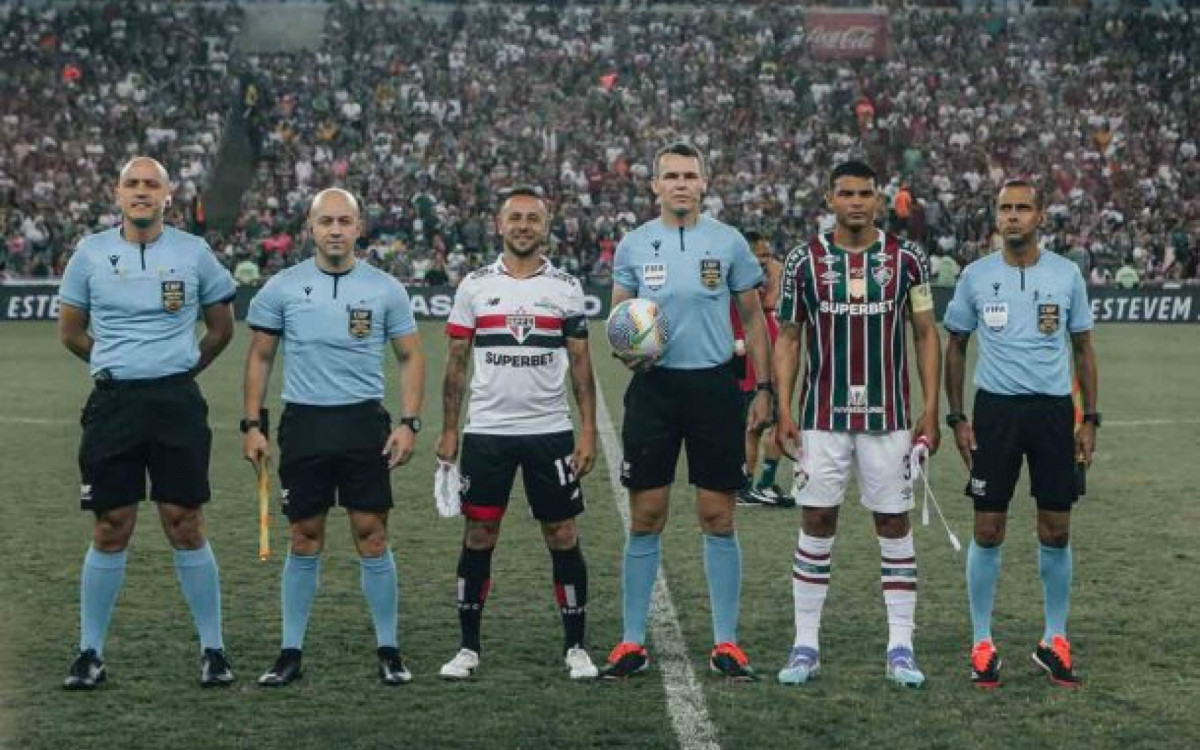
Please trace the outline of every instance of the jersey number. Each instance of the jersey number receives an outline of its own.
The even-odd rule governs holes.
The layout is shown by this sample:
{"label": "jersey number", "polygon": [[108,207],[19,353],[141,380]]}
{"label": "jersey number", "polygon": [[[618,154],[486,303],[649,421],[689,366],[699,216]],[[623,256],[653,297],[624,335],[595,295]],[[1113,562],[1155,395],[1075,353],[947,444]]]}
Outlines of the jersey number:
{"label": "jersey number", "polygon": [[576,482],[577,480],[575,472],[574,459],[573,455],[568,455],[553,461],[558,474],[560,485],[567,486]]}

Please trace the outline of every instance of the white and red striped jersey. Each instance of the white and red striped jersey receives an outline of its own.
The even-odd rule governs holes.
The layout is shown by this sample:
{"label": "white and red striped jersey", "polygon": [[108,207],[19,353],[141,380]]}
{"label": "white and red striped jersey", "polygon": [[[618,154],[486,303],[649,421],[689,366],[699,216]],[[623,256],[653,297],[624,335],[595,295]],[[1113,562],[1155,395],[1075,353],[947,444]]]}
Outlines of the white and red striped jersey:
{"label": "white and red striped jersey", "polygon": [[483,434],[520,435],[555,433],[572,430],[565,380],[569,367],[566,339],[587,337],[584,293],[577,278],[554,267],[546,259],[536,274],[522,279],[511,276],[501,259],[468,275],[459,285],[445,331],[452,338],[469,338],[473,344],[473,364],[467,422],[463,432]]}

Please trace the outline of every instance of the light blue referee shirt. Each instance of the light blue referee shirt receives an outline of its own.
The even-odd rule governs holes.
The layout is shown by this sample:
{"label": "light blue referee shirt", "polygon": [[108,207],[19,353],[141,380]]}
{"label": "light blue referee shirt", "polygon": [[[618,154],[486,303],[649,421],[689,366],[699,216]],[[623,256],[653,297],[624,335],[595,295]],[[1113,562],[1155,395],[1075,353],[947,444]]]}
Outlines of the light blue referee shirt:
{"label": "light blue referee shirt", "polygon": [[80,241],[66,268],[59,291],[61,302],[87,312],[94,344],[88,365],[93,378],[104,371],[117,380],[159,378],[192,370],[200,360],[196,326],[202,308],[232,300],[236,291],[234,281],[202,238],[167,226],[154,242],[143,244],[126,241],[119,227],[86,236]]}
{"label": "light blue referee shirt", "polygon": [[724,364],[733,356],[733,333],[730,315],[730,295],[761,286],[764,273],[742,234],[732,227],[707,216],[702,216],[692,228],[672,228],[659,219],[648,222],[625,235],[615,253],[613,278],[615,283],[641,297],[653,300],[660,306],[669,326],[669,340],[658,366],[679,369],[702,369]]}
{"label": "light blue referee shirt", "polygon": [[942,322],[948,332],[963,335],[978,331],[979,349],[974,379],[977,388],[999,395],[1067,395],[1071,393],[1071,371],[1072,349],[1069,335],[1093,329],[1094,322],[1083,279],[1077,266],[1070,260],[1050,252],[1041,252],[1035,265],[1020,269],[1006,263],[1000,251],[969,264],[961,275]]}
{"label": "light blue referee shirt", "polygon": [[395,338],[417,331],[407,291],[394,277],[361,261],[342,274],[324,272],[310,259],[274,275],[251,301],[247,322],[255,330],[281,335],[285,354],[282,398],[285,403],[324,406],[342,405],[383,399],[385,391],[383,359],[385,344]]}

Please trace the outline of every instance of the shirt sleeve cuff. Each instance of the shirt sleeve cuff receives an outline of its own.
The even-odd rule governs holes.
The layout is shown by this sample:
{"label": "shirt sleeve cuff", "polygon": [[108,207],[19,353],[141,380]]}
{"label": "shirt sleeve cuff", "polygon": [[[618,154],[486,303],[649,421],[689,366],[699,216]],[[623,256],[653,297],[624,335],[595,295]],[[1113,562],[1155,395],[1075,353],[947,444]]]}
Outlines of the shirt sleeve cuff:
{"label": "shirt sleeve cuff", "polygon": [[445,330],[447,336],[452,338],[465,339],[471,338],[474,333],[474,329],[459,324],[447,323]]}

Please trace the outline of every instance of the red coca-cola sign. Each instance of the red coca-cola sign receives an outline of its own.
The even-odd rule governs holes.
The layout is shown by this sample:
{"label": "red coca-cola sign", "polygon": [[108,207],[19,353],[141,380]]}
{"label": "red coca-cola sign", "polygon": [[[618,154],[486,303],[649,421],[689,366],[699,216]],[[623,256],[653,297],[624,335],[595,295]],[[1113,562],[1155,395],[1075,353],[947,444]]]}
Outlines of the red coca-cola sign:
{"label": "red coca-cola sign", "polygon": [[817,59],[848,59],[881,58],[886,57],[888,46],[889,18],[886,12],[841,11],[831,10],[812,10],[804,13],[803,37],[812,56]]}

